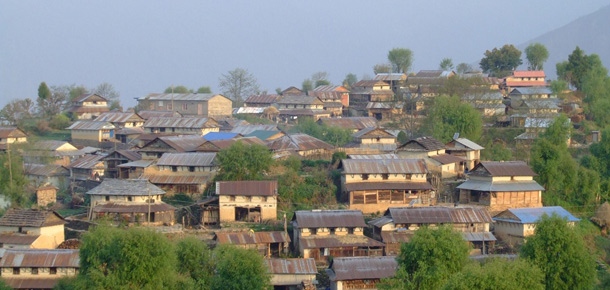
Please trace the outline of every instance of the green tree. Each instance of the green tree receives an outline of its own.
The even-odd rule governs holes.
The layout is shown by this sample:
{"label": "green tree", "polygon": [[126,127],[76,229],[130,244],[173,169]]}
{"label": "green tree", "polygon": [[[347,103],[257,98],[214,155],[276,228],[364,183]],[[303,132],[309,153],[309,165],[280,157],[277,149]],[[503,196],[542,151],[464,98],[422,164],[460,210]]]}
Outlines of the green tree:
{"label": "green tree", "polygon": [[560,80],[555,80],[551,81],[550,86],[550,88],[553,94],[556,95],[560,97],[562,97],[563,93],[569,89],[568,83],[564,80]]}
{"label": "green tree", "polygon": [[344,145],[352,141],[351,131],[346,129],[335,127],[328,126],[324,124],[320,125],[312,120],[302,120],[295,128],[296,132],[304,133],[311,136],[324,141],[331,144],[335,146],[339,146]]}
{"label": "green tree", "polygon": [[198,289],[209,289],[209,288],[214,271],[214,265],[211,251],[205,243],[194,237],[188,237],[178,241],[176,248],[176,252],[178,264],[177,268],[179,273],[189,276],[195,281]]}
{"label": "green tree", "polygon": [[480,113],[470,105],[460,102],[459,97],[452,97],[442,96],[434,99],[433,104],[430,106],[428,114],[424,122],[423,128],[426,133],[443,142],[449,142],[455,133],[460,133],[460,135],[476,142],[480,138],[482,130],[482,118]]}
{"label": "green tree", "polygon": [[0,193],[6,200],[10,202],[13,207],[25,207],[29,205],[30,196],[26,196],[26,186],[30,183],[24,174],[24,164],[22,156],[18,153],[21,151],[17,144],[11,144],[9,148],[4,152],[0,154]]}
{"label": "green tree", "polygon": [[56,130],[63,130],[67,127],[70,126],[71,121],[70,118],[63,114],[60,114],[53,116],[50,121],[49,124],[50,127]]}
{"label": "green tree", "polygon": [[38,98],[45,100],[49,98],[51,96],[51,92],[49,88],[45,82],[41,82],[38,89]]}
{"label": "green tree", "polygon": [[460,234],[453,231],[449,226],[443,226],[437,229],[432,229],[425,227],[418,229],[409,242],[401,244],[401,251],[397,258],[398,264],[398,268],[395,278],[385,279],[379,289],[439,289],[446,283],[451,276],[461,271],[468,261],[469,247]]}
{"label": "green tree", "polygon": [[89,92],[89,90],[87,88],[82,85],[77,86],[75,85],[71,85],[69,89],[69,97],[70,101],[71,101],[80,96],[84,94],[88,94]]}
{"label": "green tree", "polygon": [[358,80],[358,79],[356,75],[352,73],[348,73],[342,83],[343,87],[344,87],[349,90],[351,90],[353,84],[357,82]]}
{"label": "green tree", "polygon": [[533,43],[528,45],[525,49],[526,58],[528,62],[528,70],[543,70],[543,65],[549,57],[549,53],[547,49],[543,44],[537,43]]}
{"label": "green tree", "polygon": [[440,62],[439,67],[440,69],[444,71],[448,71],[453,70],[454,66],[452,60],[449,58],[445,58]]}
{"label": "green tree", "polygon": [[[573,52],[568,56],[568,60],[563,62],[557,63],[556,67],[558,78],[565,80],[578,90],[583,90],[583,83],[587,75],[593,70],[603,68],[600,58],[597,54],[586,55],[584,51],[577,46]],[[601,73],[603,76],[607,75],[607,70],[605,74]]]}
{"label": "green tree", "polygon": [[173,93],[178,94],[182,94],[193,93],[193,90],[189,89],[186,86],[180,85],[176,86],[170,86],[165,89],[164,93],[169,94]]}
{"label": "green tree", "polygon": [[483,264],[473,263],[451,278],[448,283],[444,285],[443,289],[450,290],[469,290],[473,289],[484,290],[507,290],[518,289],[541,290],[545,289],[544,280],[544,275],[540,269],[524,260],[519,259],[512,261],[501,259],[494,259]]}
{"label": "green tree", "polygon": [[228,148],[220,151],[217,156],[220,166],[219,172],[217,176],[217,180],[231,181],[248,180],[259,180],[263,178],[264,172],[268,171],[273,163],[272,155],[268,148],[262,145],[255,144],[251,145],[247,145],[241,142],[236,142]]}
{"label": "green tree", "polygon": [[260,89],[256,79],[254,75],[247,70],[242,68],[236,68],[221,76],[219,80],[219,87],[223,95],[231,99],[237,103],[236,106],[240,106],[243,102],[243,98],[248,96],[253,95],[258,93]]}
{"label": "green tree", "polygon": [[210,86],[202,86],[197,89],[196,93],[201,94],[211,94],[212,92]]}
{"label": "green tree", "polygon": [[471,72],[473,69],[469,64],[465,63],[461,63],[456,66],[456,72],[459,74],[464,74],[468,72]]}
{"label": "green tree", "polygon": [[388,52],[388,59],[392,66],[392,71],[398,73],[408,73],[411,67],[413,59],[413,53],[410,49],[404,48],[394,48]]}
{"label": "green tree", "polygon": [[305,94],[306,93],[310,91],[314,88],[314,84],[311,79],[307,78],[309,79],[305,79],[302,83],[302,90]]}
{"label": "green tree", "polygon": [[403,144],[410,140],[409,139],[409,138],[405,132],[401,130],[397,136],[397,140],[399,144]]}
{"label": "green tree", "polygon": [[214,259],[216,262],[215,274],[212,279],[211,284],[211,289],[217,290],[231,290],[268,289],[274,289],[270,284],[270,276],[262,256],[252,249],[243,249],[230,246],[219,246],[214,251]]}
{"label": "green tree", "polygon": [[374,74],[387,73],[391,73],[392,71],[392,66],[391,64],[381,63],[373,66],[373,70]]}
{"label": "green tree", "polygon": [[326,80],[317,80],[315,83],[315,87],[317,87],[325,85],[330,85],[330,81]]}
{"label": "green tree", "polygon": [[527,238],[520,255],[541,269],[544,275],[546,289],[588,289],[592,287],[596,277],[595,264],[593,257],[591,256],[583,242],[582,238],[577,234],[575,230],[567,225],[567,221],[557,216],[543,216],[537,225],[535,231],[535,235]]}
{"label": "green tree", "polygon": [[483,72],[489,73],[494,76],[499,77],[504,77],[508,75],[520,65],[522,64],[521,56],[522,52],[513,45],[506,44],[500,49],[495,48],[491,51],[487,50],[484,55],[479,64]]}
{"label": "green tree", "polygon": [[[582,91],[585,95],[584,101],[585,105],[585,112],[587,117],[595,121],[599,127],[604,127],[610,125],[610,114],[606,113],[610,110],[610,77],[608,77],[608,70],[600,64],[597,64],[587,72],[582,81]],[[595,54],[593,58],[598,58]]]}

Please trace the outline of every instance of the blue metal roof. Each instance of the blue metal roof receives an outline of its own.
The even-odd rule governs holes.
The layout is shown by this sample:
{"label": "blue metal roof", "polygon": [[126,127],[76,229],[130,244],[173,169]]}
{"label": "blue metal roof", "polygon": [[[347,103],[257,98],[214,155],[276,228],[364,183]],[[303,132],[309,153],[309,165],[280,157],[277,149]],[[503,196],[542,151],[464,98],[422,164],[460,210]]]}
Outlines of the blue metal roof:
{"label": "blue metal roof", "polygon": [[231,139],[238,135],[238,133],[224,132],[210,132],[203,136],[204,138],[205,139],[209,141],[220,140],[224,140]]}
{"label": "blue metal roof", "polygon": [[568,222],[575,222],[581,220],[577,218],[560,206],[547,206],[549,207],[527,208],[523,208],[509,209],[507,210],[518,218],[518,220],[503,218],[493,218],[494,220],[499,221],[518,223],[524,224],[529,223],[537,223],[540,218],[544,215],[552,216],[554,213],[560,217],[567,219]]}

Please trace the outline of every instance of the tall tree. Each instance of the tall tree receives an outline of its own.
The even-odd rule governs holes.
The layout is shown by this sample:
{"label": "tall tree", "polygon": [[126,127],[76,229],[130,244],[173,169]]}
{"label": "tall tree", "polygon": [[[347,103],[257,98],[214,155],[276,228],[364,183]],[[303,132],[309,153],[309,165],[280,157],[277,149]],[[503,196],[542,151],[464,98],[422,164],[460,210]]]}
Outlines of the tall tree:
{"label": "tall tree", "polygon": [[529,44],[525,49],[526,58],[528,62],[528,70],[543,70],[543,65],[549,57],[549,53],[547,49],[543,44],[537,43]]}
{"label": "tall tree", "polygon": [[302,91],[306,93],[310,91],[314,88],[314,85],[311,79],[307,78],[309,79],[305,79],[302,83]]}
{"label": "tall tree", "polygon": [[550,217],[545,215],[541,218],[536,227],[534,235],[528,238],[521,251],[521,256],[540,268],[545,276],[545,281],[546,289],[590,289],[595,281],[596,273],[594,260],[584,244],[582,237],[572,228],[567,225],[567,221],[557,216]]}
{"label": "tall tree", "polygon": [[568,60],[563,62],[557,63],[556,67],[557,71],[558,77],[567,81],[578,90],[583,90],[583,83],[588,73],[597,69],[599,73],[599,68],[603,68],[600,58],[597,54],[586,55],[584,51],[577,46],[573,52],[568,56]]}
{"label": "tall tree", "polygon": [[209,289],[214,270],[214,262],[212,258],[212,253],[206,244],[200,240],[194,237],[188,237],[179,241],[176,245],[176,252],[178,263],[178,272],[187,275],[193,279],[198,289]]}
{"label": "tall tree", "polygon": [[[392,64],[380,63],[373,66],[373,70],[374,74],[387,73],[391,73],[392,71]],[[367,79],[363,77],[362,80]]]}
{"label": "tall tree", "polygon": [[452,277],[443,288],[447,290],[469,290],[473,289],[484,290],[505,290],[518,289],[541,290],[545,290],[544,279],[544,275],[540,269],[524,260],[518,259],[513,261],[501,259],[495,259],[486,262],[482,265],[478,263],[473,263],[466,267],[460,272]]}
{"label": "tall tree", "polygon": [[36,106],[34,102],[29,98],[21,100],[14,100],[8,103],[0,112],[0,118],[4,119],[13,125],[17,125],[19,121],[22,121],[23,119],[32,118],[36,111]]}
{"label": "tall tree", "polygon": [[440,62],[439,67],[440,69],[444,71],[448,71],[453,70],[454,66],[452,60],[449,58],[445,58]]}
{"label": "tall tree", "polygon": [[196,93],[205,94],[211,94],[212,92],[210,86],[201,86],[201,87],[197,89]]}
{"label": "tall tree", "polygon": [[169,87],[165,89],[164,93],[169,94],[173,93],[178,94],[182,94],[193,93],[193,90],[189,89],[186,86],[180,85],[176,86],[169,86]]}
{"label": "tall tree", "polygon": [[37,98],[39,113],[45,118],[55,115],[60,114],[65,108],[69,99],[70,95],[70,86],[52,86],[51,89],[52,94],[45,99]]}
{"label": "tall tree", "polygon": [[480,113],[470,105],[460,102],[459,97],[452,97],[442,96],[434,99],[433,103],[430,107],[428,114],[424,122],[424,131],[441,141],[446,142],[450,141],[455,133],[460,133],[460,136],[476,141],[480,138],[482,130],[482,118]]}
{"label": "tall tree", "polygon": [[77,86],[73,84],[69,88],[69,100],[71,101],[80,96],[84,94],[88,94],[89,92],[89,90],[85,87],[82,85]]}
{"label": "tall tree", "polygon": [[49,88],[45,82],[41,82],[38,89],[38,98],[43,99],[43,100],[47,99],[51,96],[51,92]]}
{"label": "tall tree", "polygon": [[459,74],[463,74],[469,72],[470,72],[474,69],[469,64],[465,63],[461,63],[456,66],[456,72]]}
{"label": "tall tree", "polygon": [[503,77],[509,75],[511,71],[515,70],[518,66],[522,64],[521,55],[521,51],[517,49],[514,45],[510,44],[505,44],[501,49],[495,48],[491,51],[487,50],[484,55],[479,64],[483,72],[489,73],[497,77]]}
{"label": "tall tree", "polygon": [[256,78],[248,70],[241,68],[237,68],[223,75],[219,80],[219,87],[224,95],[229,98],[237,102],[236,106],[240,106],[243,102],[244,96],[248,96],[259,93],[259,87]]}
{"label": "tall tree", "polygon": [[245,249],[229,246],[221,246],[214,250],[214,258],[216,262],[215,274],[211,282],[211,289],[216,290],[226,290],[273,289],[270,283],[270,276],[262,256],[252,249]]}
{"label": "tall tree", "polygon": [[114,87],[113,85],[107,82],[104,82],[100,84],[93,90],[93,93],[97,94],[111,101],[114,101],[119,100],[120,94]]}
{"label": "tall tree", "polygon": [[384,281],[379,289],[438,289],[444,285],[452,275],[461,271],[468,261],[469,247],[460,234],[454,231],[449,227],[443,226],[437,229],[432,229],[424,227],[416,231],[414,235],[408,243],[403,243],[401,247],[401,252],[397,258],[398,264],[398,269],[395,277]]}
{"label": "tall tree", "polygon": [[352,85],[358,81],[358,79],[356,75],[352,73],[348,73],[342,83],[343,87],[344,87],[349,90],[351,90]]}
{"label": "tall tree", "polygon": [[220,166],[219,174],[217,176],[218,180],[234,181],[245,180],[258,180],[262,179],[264,172],[269,170],[270,167],[273,163],[273,159],[271,154],[267,147],[255,144],[253,145],[247,145],[241,142],[236,142],[228,148],[220,151],[217,156]]}
{"label": "tall tree", "polygon": [[410,49],[404,48],[394,48],[388,52],[388,61],[392,64],[392,68],[393,72],[400,73],[408,73],[411,67],[413,59],[413,53]]}

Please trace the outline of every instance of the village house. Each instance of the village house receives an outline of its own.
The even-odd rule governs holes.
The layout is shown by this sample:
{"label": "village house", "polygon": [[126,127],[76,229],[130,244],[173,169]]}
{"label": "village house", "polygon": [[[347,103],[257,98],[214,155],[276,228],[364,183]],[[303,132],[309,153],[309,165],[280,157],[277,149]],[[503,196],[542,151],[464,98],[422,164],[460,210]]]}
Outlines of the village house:
{"label": "village house", "polygon": [[201,117],[155,117],[147,120],[143,126],[145,132],[154,133],[168,133],[189,134],[202,136],[209,132],[219,132],[220,126],[214,119]]}
{"label": "village house", "polygon": [[18,144],[27,142],[27,134],[22,130],[16,127],[0,127],[0,151],[7,150],[11,144]]}
{"label": "village house", "polygon": [[250,125],[250,123],[245,120],[236,119],[230,118],[224,118],[216,120],[220,126],[220,132],[231,132],[235,127],[240,126],[246,125]]}
{"label": "village house", "polygon": [[341,116],[343,113],[343,107],[347,108],[349,105],[349,90],[342,86],[326,85],[321,85],[308,92],[309,95],[317,97],[324,103],[323,108],[328,111],[332,113],[333,116]]}
{"label": "village house", "polygon": [[281,131],[277,130],[256,130],[258,131],[253,131],[253,132],[244,136],[244,137],[248,138],[249,137],[255,137],[264,142],[265,142],[277,139],[281,137],[285,136],[285,133]]}
{"label": "village house", "polygon": [[544,71],[513,71],[512,75],[506,77],[503,82],[500,88],[506,89],[507,92],[510,92],[512,88],[523,87],[534,87],[547,86],[545,78],[546,77]]}
{"label": "village house", "polygon": [[373,80],[362,80],[353,84],[349,96],[349,108],[360,112],[365,111],[367,105],[371,102],[390,102],[394,101],[394,92],[389,83],[383,81]]}
{"label": "village house", "polygon": [[215,232],[214,240],[216,241],[218,245],[227,245],[227,244],[246,249],[253,249],[266,258],[277,257],[287,254],[290,241],[288,234],[282,231],[257,232],[251,231],[245,231],[243,232]]}
{"label": "village house", "polygon": [[147,168],[154,166],[155,160],[148,160],[142,159],[144,160],[139,160],[125,163],[118,166],[118,179],[139,179],[144,173]]}
{"label": "village house", "polygon": [[255,222],[262,222],[266,220],[277,220],[277,208],[278,186],[277,181],[222,181],[216,183],[216,194],[219,198],[220,222],[227,222],[244,221]]}
{"label": "village house", "polygon": [[75,277],[78,273],[80,266],[79,249],[51,249],[37,250],[9,249],[4,252],[0,264],[0,273],[3,282],[13,289],[53,289],[60,279],[71,277]]}
{"label": "village house", "polygon": [[[525,132],[515,137],[516,143],[516,148],[522,148],[531,146],[540,134],[544,133],[546,130],[555,120],[554,118],[525,118],[524,123]],[[568,146],[569,144],[569,138],[568,140]]]}
{"label": "village house", "polygon": [[52,185],[44,185],[42,186],[37,188],[36,191],[36,196],[37,202],[36,204],[40,207],[46,207],[50,205],[52,205],[57,202],[57,198],[56,200],[58,188]]}
{"label": "village house", "polygon": [[405,105],[404,102],[369,102],[366,106],[367,113],[369,117],[373,117],[378,120],[390,120],[396,116],[403,114],[403,109]]}
{"label": "village house", "polygon": [[116,128],[131,128],[142,127],[145,120],[141,116],[134,112],[124,112],[112,111],[106,112],[101,114],[93,120],[95,121],[112,123]]}
{"label": "village house", "polygon": [[471,170],[480,163],[480,151],[486,149],[481,146],[466,138],[461,138],[459,136],[445,145],[446,149],[446,153],[463,158],[465,161],[465,168],[467,171]]}
{"label": "village house", "polygon": [[164,153],[158,160],[155,166],[148,167],[144,170],[144,174],[139,178],[148,180],[153,184],[168,192],[175,193],[200,194],[205,190],[207,182],[215,175],[217,165],[215,161],[216,153],[189,152],[187,153]]}
{"label": "village house", "polygon": [[540,87],[526,87],[516,88],[512,89],[508,95],[508,97],[512,102],[516,102],[525,100],[546,99],[555,98],[550,88],[546,86]]}
{"label": "village house", "polygon": [[532,178],[537,175],[524,161],[483,161],[468,173],[468,180],[457,187],[459,190],[459,203],[464,204],[479,205],[487,207],[490,212],[497,212],[505,210],[509,208],[534,207],[542,207],[542,193],[545,189]]}
{"label": "village house", "polygon": [[391,89],[393,90],[395,94],[399,94],[405,86],[407,78],[407,75],[404,73],[378,73],[374,78],[375,81],[383,81],[389,84],[390,84]]}
{"label": "village house", "polygon": [[367,151],[392,152],[396,149],[396,143],[397,137],[390,132],[382,128],[378,127],[369,127],[352,134],[354,142],[345,146],[346,147],[361,149]]}
{"label": "village house", "polygon": [[462,102],[469,104],[477,110],[484,116],[491,116],[504,115],[506,112],[506,106],[504,103],[504,98],[500,91],[492,91],[482,94],[468,94],[461,97]]}
{"label": "village house", "polygon": [[148,160],[160,158],[164,153],[176,153],[195,152],[199,146],[207,142],[204,138],[198,135],[185,135],[187,136],[178,135],[176,136],[171,136],[157,137],[141,147],[138,151],[141,154],[142,158]]}
{"label": "village house", "polygon": [[135,161],[141,160],[142,158],[141,154],[134,150],[114,150],[109,153],[105,157],[101,158],[105,165],[105,169],[104,176],[108,178],[119,178],[119,167],[117,166],[127,163]]}
{"label": "village house", "polygon": [[337,127],[343,129],[350,130],[354,133],[363,129],[373,127],[379,127],[376,119],[372,117],[345,117],[339,118],[333,117],[335,118],[321,118],[316,122],[321,125],[325,125],[331,127]]}
{"label": "village house", "polygon": [[86,145],[97,146],[102,142],[110,141],[114,140],[115,135],[114,134],[116,127],[109,122],[97,121],[79,120],[74,123],[66,129],[71,131],[71,139],[74,144],[82,145]]}
{"label": "village house", "polygon": [[243,137],[239,138],[220,140],[207,141],[202,144],[196,148],[196,152],[218,152],[224,149],[228,148],[234,144],[239,142],[244,144],[248,146],[255,145],[260,145],[266,147],[266,143],[258,138],[254,137]]}
{"label": "village house", "polygon": [[427,206],[437,203],[431,184],[427,180],[427,168],[422,159],[343,159],[342,164],[343,169],[341,179],[342,191],[348,194],[349,208],[367,213],[383,212],[389,207],[396,207],[413,205],[420,206]]}
{"label": "village house", "polygon": [[395,257],[383,257],[348,257],[334,258],[326,272],[329,278],[331,290],[366,289],[378,289],[377,286],[381,279],[394,277],[399,265]]}
{"label": "village house", "polygon": [[102,183],[85,193],[90,196],[91,203],[90,210],[88,214],[90,220],[95,220],[107,217],[116,222],[125,222],[129,224],[171,225],[173,225],[175,208],[172,206],[163,202],[160,198],[166,193],[162,189],[147,181],[139,179],[133,180],[111,179],[104,179]]}
{"label": "village house", "polygon": [[457,74],[453,71],[433,70],[421,70],[414,76],[409,76],[406,81],[406,85],[409,90],[412,94],[416,94],[421,95],[424,97],[435,97],[439,95],[438,88],[445,84],[445,83],[449,78],[453,77]]}
{"label": "village house", "polygon": [[329,257],[376,256],[382,256],[384,244],[368,237],[364,236],[364,228],[366,226],[362,212],[358,210],[312,210],[308,211],[300,210],[295,212],[292,221],[294,232],[293,242],[295,251],[297,251],[301,257],[308,258],[313,258],[318,262],[327,262]]}
{"label": "village house", "polygon": [[281,95],[271,94],[261,94],[257,95],[252,95],[247,98],[244,102],[245,103],[245,107],[255,107],[266,108],[278,102],[282,97]]}
{"label": "village house", "polygon": [[431,172],[439,175],[442,179],[462,177],[466,161],[464,158],[448,154],[446,152],[445,144],[431,137],[422,137],[410,140],[397,148],[396,153],[404,158],[419,159],[423,159]]}
{"label": "village house", "polygon": [[485,251],[495,243],[496,239],[490,232],[490,225],[493,221],[489,213],[485,208],[465,207],[391,207],[386,211],[384,216],[370,221],[369,223],[373,230],[373,238],[385,243],[385,254],[394,256],[399,254],[401,244],[409,242],[411,238],[418,229],[424,226],[431,228],[436,228],[443,225],[450,225],[454,231],[461,233],[465,241],[471,243],[474,247],[473,254],[480,254],[483,249],[483,242],[485,245]]}
{"label": "village house", "polygon": [[267,147],[277,156],[287,156],[294,155],[309,159],[330,159],[331,156],[334,150],[333,146],[323,141],[303,133],[293,133],[267,142]]}
{"label": "village house", "polygon": [[91,120],[96,118],[101,114],[109,111],[108,103],[107,99],[99,95],[95,94],[83,94],[78,97],[72,100],[72,107],[67,111],[74,116],[74,119],[81,120]]}
{"label": "village house", "polygon": [[306,92],[303,91],[293,86],[291,86],[281,92],[280,93],[281,96],[299,96],[306,95]]}
{"label": "village house", "polygon": [[50,211],[30,209],[20,209],[10,208],[0,219],[0,247],[8,249],[14,248],[17,249],[54,249],[65,240],[64,229],[65,221],[63,217],[54,211]]}
{"label": "village house", "polygon": [[49,184],[62,189],[67,189],[69,184],[70,171],[65,167],[61,165],[55,164],[46,164],[24,163],[24,175],[29,181],[33,182],[35,186],[39,186]]}
{"label": "village house", "polygon": [[318,97],[310,96],[285,96],[276,103],[279,110],[279,117],[282,122],[292,122],[297,123],[300,118],[310,118],[316,121],[322,117],[330,117],[331,113],[328,111],[324,110],[324,104]]}
{"label": "village house", "polygon": [[27,151],[23,152],[24,163],[46,164],[51,163],[64,166],[68,166],[72,161],[84,155],[84,154],[73,145],[65,141],[51,140],[47,140],[43,141],[39,141],[33,144],[32,149]]}
{"label": "village house", "polygon": [[91,180],[100,181],[104,177],[105,169],[105,165],[103,161],[104,155],[86,155],[72,162],[68,167],[70,171],[71,180],[76,180],[80,181]]}
{"label": "village house", "polygon": [[567,220],[568,225],[573,226],[580,220],[563,208],[559,206],[548,206],[546,207],[522,208],[514,208],[503,211],[494,217],[494,232],[497,237],[511,245],[522,244],[525,238],[535,234],[535,229],[543,215],[551,216],[556,215]]}
{"label": "village house", "polygon": [[134,146],[137,146],[137,141],[139,137],[145,133],[143,128],[141,127],[123,127],[125,128],[120,128],[116,130],[115,131],[115,139],[117,139],[120,143],[127,144]]}
{"label": "village house", "polygon": [[139,108],[154,111],[173,111],[177,112],[183,116],[189,116],[212,117],[231,116],[232,112],[232,101],[224,96],[219,94],[201,94],[189,93],[183,94],[161,93],[154,93],[142,98],[137,99]]}
{"label": "village house", "polygon": [[301,289],[306,290],[315,290],[316,288],[314,284],[317,284],[316,276],[318,273],[314,259],[292,258],[287,259],[266,259],[265,262],[268,268],[268,271],[271,276],[270,284],[277,290],[297,290]]}

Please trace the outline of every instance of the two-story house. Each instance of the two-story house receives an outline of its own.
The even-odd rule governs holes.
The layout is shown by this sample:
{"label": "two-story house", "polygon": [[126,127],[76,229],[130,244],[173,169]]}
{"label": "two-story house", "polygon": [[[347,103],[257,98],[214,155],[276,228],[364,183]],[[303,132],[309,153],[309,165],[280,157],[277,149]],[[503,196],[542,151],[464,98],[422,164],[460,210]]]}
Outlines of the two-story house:
{"label": "two-story house", "polygon": [[294,229],[294,239],[293,237],[294,248],[303,258],[313,258],[319,262],[326,262],[329,257],[373,256],[382,256],[383,252],[383,243],[370,238],[364,235],[364,228],[366,226],[362,212],[358,210],[310,210],[308,211],[300,210],[295,212],[292,221]]}
{"label": "two-story house", "polygon": [[76,144],[81,145],[97,146],[100,144],[98,143],[114,140],[116,127],[109,122],[99,121],[79,120],[74,123],[70,126],[65,129],[70,130],[72,142]]}
{"label": "two-story house", "polygon": [[570,212],[559,206],[548,206],[546,207],[522,208],[514,208],[503,211],[494,217],[494,233],[501,239],[507,243],[513,245],[523,243],[525,238],[534,235],[537,224],[540,222],[540,218],[545,215],[550,216],[556,215],[566,220],[569,226],[574,226],[580,219],[573,216]]}
{"label": "two-story house", "polygon": [[27,248],[38,249],[54,249],[65,240],[64,227],[65,221],[63,217],[54,211],[50,211],[29,209],[17,209],[13,208],[7,210],[5,214],[0,218],[0,244],[2,248],[29,249]]}
{"label": "two-story house", "polygon": [[394,277],[399,265],[395,257],[387,257],[343,257],[333,259],[326,272],[330,281],[330,290],[365,289],[378,289],[376,284],[380,283],[381,279]]}
{"label": "two-story house", "polygon": [[427,180],[428,171],[423,160],[419,159],[343,159],[342,164],[343,169],[341,179],[342,189],[348,196],[349,208],[367,213],[383,212],[389,207],[416,205],[423,206],[433,205],[437,202],[431,185]]}
{"label": "two-story house", "polygon": [[468,94],[461,97],[461,101],[469,104],[480,112],[484,116],[489,116],[504,115],[506,111],[506,106],[504,103],[504,97],[500,91],[491,91],[481,94]]}
{"label": "two-story house", "polygon": [[109,112],[106,112],[99,115],[94,121],[99,121],[108,122],[112,124],[117,128],[135,128],[142,127],[145,121],[141,116],[134,112],[124,112],[113,111]]}
{"label": "two-story house", "polygon": [[278,102],[282,97],[281,95],[273,94],[269,94],[263,93],[265,94],[253,95],[249,96],[244,102],[244,106],[246,107],[255,108],[266,108]]}
{"label": "two-story house", "polygon": [[0,264],[0,273],[3,282],[13,289],[53,289],[60,279],[70,277],[75,277],[78,273],[80,266],[79,249],[65,249],[25,250],[9,249],[4,252]]}
{"label": "two-story house", "polygon": [[157,137],[144,145],[137,151],[141,154],[142,158],[148,160],[160,158],[164,153],[175,153],[194,152],[198,150],[196,149],[207,141],[204,138],[198,135],[178,135],[176,136],[167,136]]}
{"label": "two-story house", "polygon": [[70,171],[71,180],[77,180],[81,181],[90,180],[94,180],[98,181],[104,177],[105,171],[105,165],[103,161],[104,155],[88,154],[77,159],[71,163],[68,167]]}
{"label": "two-story house", "polygon": [[191,152],[185,153],[164,153],[158,160],[155,166],[151,166],[145,169],[143,174],[140,178],[149,180],[153,184],[168,192],[175,193],[199,194],[204,191],[209,180],[215,175],[217,167],[216,160],[216,153]]}
{"label": "two-story house", "polygon": [[509,208],[534,207],[542,207],[542,193],[545,189],[533,179],[537,174],[523,161],[483,161],[468,173],[468,180],[457,187],[460,191],[459,196],[459,202],[463,204],[480,205],[487,207],[490,212],[496,212],[505,210]]}
{"label": "two-story house", "polygon": [[426,163],[430,171],[437,174],[443,179],[459,177],[463,174],[466,160],[458,156],[451,155],[446,153],[445,144],[432,137],[421,137],[407,141],[407,142],[397,147],[396,154],[405,158],[419,159],[423,159]]}
{"label": "two-story house", "polygon": [[506,77],[503,82],[501,86],[503,88],[510,92],[510,90],[514,88],[533,87],[547,86],[545,78],[546,77],[544,71],[513,71],[511,75]]}
{"label": "two-story house", "polygon": [[101,114],[109,111],[108,103],[107,99],[99,95],[95,94],[84,94],[79,96],[72,100],[72,107],[68,110],[77,120],[89,120],[94,119]]}
{"label": "two-story house", "polygon": [[86,193],[90,198],[90,204],[89,219],[94,220],[107,218],[115,222],[125,222],[131,224],[173,225],[175,221],[174,214],[175,208],[160,199],[166,193],[162,189],[152,184],[146,180],[138,179],[104,179],[102,183]]}
{"label": "two-story house", "polygon": [[368,151],[391,152],[395,151],[397,146],[396,142],[397,138],[394,134],[382,128],[378,127],[369,127],[352,134],[354,141],[346,146],[347,147],[355,148]]}
{"label": "two-story house", "polygon": [[145,132],[152,133],[168,133],[189,134],[202,136],[210,132],[219,132],[220,126],[214,119],[201,117],[153,117],[146,121],[143,126]]}
{"label": "two-story house", "polygon": [[290,241],[288,234],[282,231],[269,231],[255,232],[251,231],[235,232],[224,232],[220,231],[215,233],[214,239],[218,245],[232,245],[236,247],[247,249],[254,249],[260,254],[267,258],[276,257],[287,254]]}
{"label": "two-story house", "polygon": [[27,134],[22,130],[16,127],[0,127],[0,151],[6,150],[12,144],[18,144],[27,142]]}
{"label": "two-story house", "polygon": [[485,148],[474,142],[466,138],[462,138],[458,137],[451,141],[445,145],[446,149],[446,153],[463,158],[465,161],[465,170],[471,170],[480,163],[480,152],[485,149]]}
{"label": "two-story house", "polygon": [[104,176],[110,178],[119,178],[119,165],[125,164],[131,162],[141,160],[142,158],[141,154],[134,150],[115,150],[110,152],[102,159],[105,165],[105,169]]}
{"label": "two-story house", "polygon": [[277,181],[221,181],[216,183],[216,194],[219,198],[219,213],[221,222],[247,221],[256,222],[261,222],[267,220],[273,220],[277,219],[277,208],[278,186]]}
{"label": "two-story house", "polygon": [[219,117],[231,116],[232,112],[232,101],[228,98],[219,94],[201,94],[189,93],[183,94],[161,93],[154,93],[142,98],[137,99],[139,108],[152,111],[166,111],[177,112],[183,116]]}
{"label": "two-story house", "polygon": [[376,103],[377,102],[394,102],[394,92],[389,83],[377,80],[362,80],[353,84],[349,96],[349,108],[360,112],[364,111],[370,102]]}
{"label": "two-story house", "polygon": [[312,96],[285,96],[276,103],[279,110],[279,117],[282,122],[298,123],[299,118],[310,118],[316,121],[323,117],[331,117],[331,112],[324,110],[324,104],[318,97]]}
{"label": "two-story house", "polygon": [[[410,239],[418,229],[424,226],[431,228],[435,228],[444,225],[450,225],[456,231],[461,233],[465,241],[470,242],[477,249],[482,250],[484,242],[486,248],[494,244],[496,239],[490,232],[490,225],[493,221],[489,213],[485,208],[478,207],[391,207],[386,212],[384,216],[370,221],[369,223],[373,229],[373,237],[378,240],[384,242],[386,246],[385,251],[386,255],[399,255],[401,243],[409,242]],[[478,254],[482,253],[478,250]]]}
{"label": "two-story house", "polygon": [[303,133],[295,133],[291,134],[288,134],[279,138],[266,142],[268,148],[278,156],[285,156],[296,155],[304,158],[315,159],[330,159],[331,156],[334,150],[333,146],[321,140]]}
{"label": "two-story house", "polygon": [[349,90],[342,86],[326,85],[321,85],[308,92],[308,95],[318,97],[324,104],[324,109],[332,113],[333,116],[341,116],[343,113],[343,107],[347,108],[349,105]]}

